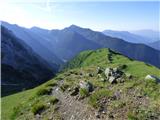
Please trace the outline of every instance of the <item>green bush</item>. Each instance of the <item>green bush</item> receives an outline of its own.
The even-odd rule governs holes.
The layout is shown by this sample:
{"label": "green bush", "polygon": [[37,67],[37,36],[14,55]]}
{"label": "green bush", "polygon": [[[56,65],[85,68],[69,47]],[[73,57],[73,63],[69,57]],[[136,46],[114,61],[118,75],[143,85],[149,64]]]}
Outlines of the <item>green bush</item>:
{"label": "green bush", "polygon": [[56,97],[53,96],[53,97],[49,99],[49,102],[54,105],[55,104],[59,101]]}
{"label": "green bush", "polygon": [[13,112],[11,116],[11,119],[15,119],[18,114],[20,113],[20,109],[22,105],[23,104],[20,104],[14,107],[13,108],[12,110]]}
{"label": "green bush", "polygon": [[144,95],[146,95],[150,97],[155,99],[159,98],[159,94],[158,96],[157,92],[159,88],[159,87],[156,81],[151,79],[149,80],[144,81],[142,85],[140,86],[142,86],[141,89],[143,91]]}
{"label": "green bush", "polygon": [[105,89],[100,89],[102,90],[99,90],[93,93],[89,98],[89,104],[95,108],[97,108],[101,105],[98,103],[99,100],[105,97],[110,97],[114,94],[110,91]]}
{"label": "green bush", "polygon": [[47,88],[44,87],[42,88],[41,88],[37,91],[36,95],[40,96],[43,95],[47,95],[51,93],[52,89],[52,87],[45,87]]}
{"label": "green bush", "polygon": [[111,106],[116,109],[122,108],[126,106],[126,105],[125,101],[119,100],[115,100],[117,101],[112,101]]}
{"label": "green bush", "polygon": [[128,112],[128,113],[127,117],[128,115],[128,120],[138,120],[138,119],[135,114],[131,113],[133,112]]}
{"label": "green bush", "polygon": [[69,84],[65,83],[64,84],[60,86],[61,90],[64,92],[69,86]]}
{"label": "green bush", "polygon": [[87,97],[89,95],[89,91],[87,89],[81,88],[80,89],[80,96],[83,97]]}
{"label": "green bush", "polygon": [[127,67],[127,65],[125,64],[121,65],[120,65],[117,67],[121,70],[128,68]]}
{"label": "green bush", "polygon": [[57,83],[55,82],[49,82],[48,84],[47,82],[45,86],[48,87],[53,87],[57,85]]}
{"label": "green bush", "polygon": [[34,104],[31,110],[34,115],[38,114],[39,113],[45,109],[46,109],[46,105],[44,105],[44,104],[39,102],[39,103]]}

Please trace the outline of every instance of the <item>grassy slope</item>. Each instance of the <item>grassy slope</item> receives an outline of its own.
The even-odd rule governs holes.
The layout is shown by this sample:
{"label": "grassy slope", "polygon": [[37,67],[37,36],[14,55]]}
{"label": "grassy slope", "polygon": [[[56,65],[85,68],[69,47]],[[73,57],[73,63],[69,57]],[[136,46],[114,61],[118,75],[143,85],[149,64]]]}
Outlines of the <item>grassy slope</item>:
{"label": "grassy slope", "polygon": [[29,90],[15,94],[5,97],[3,97],[1,101],[2,101],[2,105],[1,103],[2,107],[2,119],[5,120],[9,120],[9,119],[11,116],[13,112],[14,111],[12,111],[14,107],[16,107],[19,103],[23,101],[24,102],[25,102],[29,99],[28,98],[32,96],[34,92],[34,90],[30,89],[32,90]]}
{"label": "grassy slope", "polygon": [[[87,73],[90,72],[92,72],[99,66],[104,68],[109,66],[113,67],[123,65],[127,65],[127,68],[123,70],[139,78],[143,78],[148,74],[152,74],[158,76],[160,76],[160,70],[152,66],[144,64],[143,62],[134,61],[122,56],[123,55],[116,54],[112,52],[111,52],[107,49],[99,49],[101,50],[93,51],[89,51],[83,52],[70,62],[71,63],[66,66],[70,69],[74,69],[72,70],[78,72],[78,73],[83,71]],[[50,81],[34,89],[29,90],[2,98],[2,119],[4,120],[8,120],[15,115],[13,113],[13,108],[17,106],[20,103],[24,104],[28,104],[29,98],[37,98],[35,99],[39,98],[35,95],[38,90],[42,88],[47,84],[51,82],[53,82],[53,80]],[[68,76],[70,70],[66,70],[57,77],[61,78],[65,78],[66,82],[69,78],[71,83],[75,81],[75,80],[79,80],[79,78],[75,76]],[[96,85],[103,86],[105,85],[97,81],[97,77],[94,77],[92,82]],[[123,86],[121,86],[115,85],[115,90],[116,89],[118,89],[116,87],[124,89],[123,88]],[[126,82],[126,86],[131,86],[129,85],[134,83]],[[158,90],[159,86],[160,85],[156,86],[154,90],[156,90]],[[111,61],[109,61],[108,56],[108,55],[111,56]],[[143,85],[141,86],[140,85],[137,87],[144,87]],[[154,93],[156,96],[157,92],[155,91]],[[138,82],[143,84],[142,81]],[[88,79],[88,77],[87,77],[84,79]],[[157,102],[156,104],[159,102],[156,101],[154,102]],[[83,69],[78,69],[81,68]],[[106,85],[108,84],[107,82]]]}
{"label": "grassy slope", "polygon": [[41,100],[41,96],[37,96],[36,93],[41,89],[42,89],[47,86],[51,84],[52,83],[54,83],[53,80],[51,80],[33,89],[28,90],[21,92],[11,95],[4,97],[1,99],[2,114],[1,118],[2,116],[2,120],[7,120],[14,119],[15,113],[15,111],[13,111],[15,108],[21,104],[25,104],[23,105],[30,103],[31,100],[32,102],[32,99],[36,99],[40,98]]}
{"label": "grassy slope", "polygon": [[[125,71],[130,73],[138,77],[144,77],[148,74],[157,75],[155,76],[160,76],[160,70],[157,68],[153,66],[151,66],[142,62],[132,60],[117,53],[111,52],[110,50],[106,49],[98,49],[100,50],[92,51],[86,51],[81,53],[72,60],[69,63],[66,67],[69,68],[74,68],[87,67],[92,66],[97,67],[99,66],[104,68],[107,67],[116,67],[122,65],[127,65],[127,69],[126,67]],[[111,62],[109,62],[108,57],[110,54],[111,56]],[[79,62],[80,61],[82,62]]]}

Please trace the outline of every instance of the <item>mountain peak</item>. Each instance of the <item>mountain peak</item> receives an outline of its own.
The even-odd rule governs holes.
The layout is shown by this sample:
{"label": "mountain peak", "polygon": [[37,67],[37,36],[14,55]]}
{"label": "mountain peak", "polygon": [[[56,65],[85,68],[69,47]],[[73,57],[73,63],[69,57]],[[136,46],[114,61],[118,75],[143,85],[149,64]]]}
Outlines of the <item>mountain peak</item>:
{"label": "mountain peak", "polygon": [[70,26],[63,29],[63,31],[73,31],[81,29],[81,27],[73,24],[71,25]]}
{"label": "mountain peak", "polygon": [[76,27],[81,28],[79,26],[73,24],[68,27],[70,28],[78,28]]}

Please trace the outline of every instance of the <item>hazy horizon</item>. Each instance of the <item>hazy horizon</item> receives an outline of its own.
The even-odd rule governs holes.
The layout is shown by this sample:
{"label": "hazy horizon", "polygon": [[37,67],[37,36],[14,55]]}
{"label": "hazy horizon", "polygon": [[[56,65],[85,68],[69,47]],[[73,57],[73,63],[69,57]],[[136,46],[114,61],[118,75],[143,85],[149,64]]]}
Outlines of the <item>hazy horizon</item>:
{"label": "hazy horizon", "polygon": [[98,31],[108,30],[127,31],[143,30],[144,29],[150,30],[159,31],[159,2],[153,1],[154,2],[148,1],[144,2],[144,1],[137,2],[137,1],[126,2],[128,1],[120,2],[116,1],[104,2],[51,2],[47,2],[37,3],[21,3],[15,2],[9,3],[4,3],[0,5],[0,20],[28,28],[34,27],[34,26],[46,29],[62,29],[69,26],[73,24],[85,28],[89,28]]}

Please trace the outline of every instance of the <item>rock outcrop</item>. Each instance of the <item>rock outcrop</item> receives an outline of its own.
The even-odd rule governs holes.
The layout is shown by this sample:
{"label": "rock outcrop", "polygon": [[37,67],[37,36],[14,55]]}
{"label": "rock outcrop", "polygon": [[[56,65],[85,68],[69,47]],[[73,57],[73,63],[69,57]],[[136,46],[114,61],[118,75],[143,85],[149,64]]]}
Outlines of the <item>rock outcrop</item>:
{"label": "rock outcrop", "polygon": [[79,86],[80,84],[80,88],[85,89],[89,92],[92,92],[93,90],[93,86],[90,82],[80,81]]}
{"label": "rock outcrop", "polygon": [[158,76],[151,75],[147,75],[145,78],[145,80],[147,80],[151,79],[157,81],[155,82],[160,82],[160,78],[156,77]]}
{"label": "rock outcrop", "polygon": [[105,72],[105,75],[107,79],[110,83],[115,83],[120,82],[124,79],[121,79],[121,78],[123,74],[124,73],[117,68],[106,68],[104,74]]}

